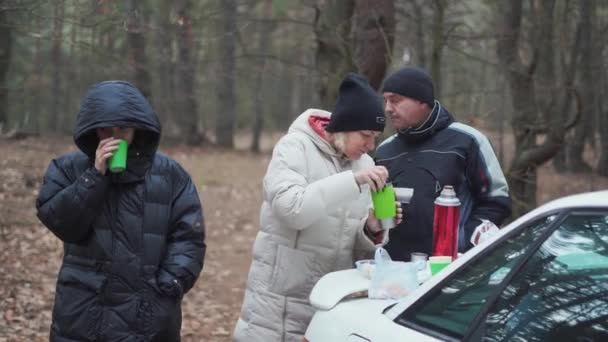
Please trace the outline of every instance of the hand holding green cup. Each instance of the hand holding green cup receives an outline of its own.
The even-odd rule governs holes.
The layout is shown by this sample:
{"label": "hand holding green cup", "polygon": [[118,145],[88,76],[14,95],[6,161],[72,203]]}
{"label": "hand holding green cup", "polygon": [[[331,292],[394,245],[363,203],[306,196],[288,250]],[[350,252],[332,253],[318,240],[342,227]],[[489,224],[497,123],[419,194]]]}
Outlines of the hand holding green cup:
{"label": "hand holding green cup", "polygon": [[385,187],[378,191],[372,191],[371,193],[374,210],[374,214],[376,218],[380,220],[383,229],[387,229],[394,228],[395,224],[394,219],[397,213],[396,210],[395,195],[393,187],[391,183],[386,183]]}
{"label": "hand holding green cup", "polygon": [[122,172],[126,169],[128,144],[126,140],[120,139],[117,150],[115,150],[112,156],[108,161],[108,165],[110,172],[114,173],[118,173]]}

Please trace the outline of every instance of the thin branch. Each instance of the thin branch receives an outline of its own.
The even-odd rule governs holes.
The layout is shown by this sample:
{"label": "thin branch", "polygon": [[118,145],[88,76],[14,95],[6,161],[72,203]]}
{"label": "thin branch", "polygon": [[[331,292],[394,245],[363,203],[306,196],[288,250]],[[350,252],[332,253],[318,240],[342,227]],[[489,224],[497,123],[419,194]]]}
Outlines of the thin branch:
{"label": "thin branch", "polygon": [[243,54],[239,56],[236,56],[236,58],[253,58],[251,59],[263,58],[277,61],[286,65],[296,66],[302,68],[309,70],[317,70],[316,66],[308,64],[296,62],[274,55],[247,54]]}

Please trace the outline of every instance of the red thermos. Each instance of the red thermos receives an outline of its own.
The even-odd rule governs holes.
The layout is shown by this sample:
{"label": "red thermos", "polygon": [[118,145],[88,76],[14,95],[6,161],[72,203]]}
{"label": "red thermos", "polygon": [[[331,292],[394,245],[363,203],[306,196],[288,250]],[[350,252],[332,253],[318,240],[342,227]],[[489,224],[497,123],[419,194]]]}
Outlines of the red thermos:
{"label": "red thermos", "polygon": [[458,247],[459,213],[460,202],[456,195],[452,185],[446,185],[436,199],[434,209],[433,234],[433,243],[432,256],[452,256],[452,260],[457,259]]}

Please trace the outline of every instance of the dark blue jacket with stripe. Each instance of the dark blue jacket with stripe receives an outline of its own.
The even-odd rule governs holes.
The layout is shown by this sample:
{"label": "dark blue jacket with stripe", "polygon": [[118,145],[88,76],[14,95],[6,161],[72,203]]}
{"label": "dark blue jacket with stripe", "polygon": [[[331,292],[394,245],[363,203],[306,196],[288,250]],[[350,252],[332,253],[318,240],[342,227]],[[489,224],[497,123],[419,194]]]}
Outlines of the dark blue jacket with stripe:
{"label": "dark blue jacket with stripe", "polygon": [[427,121],[419,128],[401,131],[384,141],[376,150],[376,163],[387,167],[392,186],[414,188],[414,194],[409,205],[405,209],[403,222],[390,231],[390,240],[386,247],[393,260],[409,260],[411,252],[423,252],[430,255],[432,248],[432,233],[434,202],[444,185],[453,185],[461,202],[459,233],[459,251],[464,252],[473,246],[469,241],[474,229],[485,219],[499,225],[511,214],[511,203],[506,180],[489,140],[479,131],[467,125],[456,122],[448,111],[437,100]]}
{"label": "dark blue jacket with stripe", "polygon": [[[194,284],[202,269],[205,251],[205,235],[201,205],[196,189],[189,176],[175,161],[157,151],[161,128],[157,117],[148,102],[138,90],[127,82],[110,81],[101,83],[91,88],[84,100],[77,118],[74,139],[80,150],[56,158],[50,164],[36,203],[39,218],[49,230],[64,242],[63,262],[58,275],[50,336],[50,341],[180,341],[181,298]],[[135,137],[129,147],[127,169],[123,173],[103,175],[94,168],[95,151],[99,142],[95,129],[103,126],[123,126],[136,128]]]}

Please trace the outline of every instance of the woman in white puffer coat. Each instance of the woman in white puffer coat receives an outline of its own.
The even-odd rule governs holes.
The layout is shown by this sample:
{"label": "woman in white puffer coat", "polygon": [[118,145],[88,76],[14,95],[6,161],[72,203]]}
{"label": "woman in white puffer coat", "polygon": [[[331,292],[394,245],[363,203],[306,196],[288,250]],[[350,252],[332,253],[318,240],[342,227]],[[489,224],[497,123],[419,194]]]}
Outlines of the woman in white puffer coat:
{"label": "woman in white puffer coat", "polygon": [[[321,277],[329,272],[351,268],[356,260],[369,257],[375,248],[387,242],[387,237],[372,213],[370,191],[384,186],[388,176],[386,168],[375,166],[372,158],[366,153],[375,148],[375,138],[383,131],[385,119],[381,99],[362,76],[350,73],[342,82],[333,114],[322,110],[310,109],[301,114],[293,123],[286,134],[276,145],[263,182],[264,198],[260,216],[261,227],[253,247],[253,257],[240,316],[234,331],[234,342],[270,342],[279,341],[300,342],[314,312],[308,298],[313,286]],[[397,221],[401,219],[401,209],[399,208]]]}

